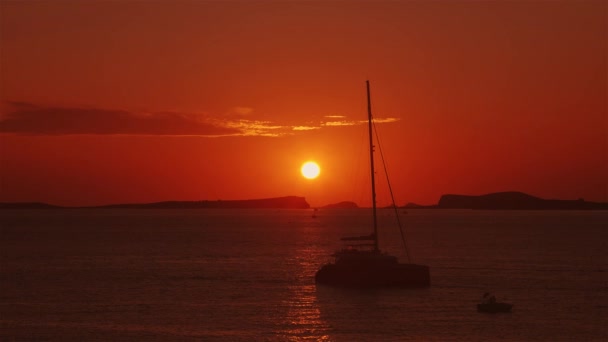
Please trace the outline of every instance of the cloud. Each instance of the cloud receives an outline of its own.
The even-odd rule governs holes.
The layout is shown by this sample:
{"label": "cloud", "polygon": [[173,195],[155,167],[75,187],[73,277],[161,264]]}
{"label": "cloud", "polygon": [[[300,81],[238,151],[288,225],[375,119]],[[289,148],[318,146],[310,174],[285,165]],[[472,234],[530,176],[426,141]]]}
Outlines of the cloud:
{"label": "cloud", "polygon": [[224,121],[223,124],[227,127],[235,129],[242,133],[238,135],[247,136],[260,136],[275,137],[285,135],[282,131],[286,128],[286,126],[274,125],[268,121],[262,121],[250,120],[240,119],[242,120],[230,121]]}
{"label": "cloud", "polygon": [[[389,123],[396,122],[400,120],[399,118],[392,118],[388,117],[390,118],[374,118],[373,121],[375,123]],[[364,123],[367,123],[367,121],[364,121]]]}
{"label": "cloud", "polygon": [[[337,127],[367,124],[366,120],[349,121],[345,120],[346,116],[338,115],[331,115],[325,116],[334,120],[312,124],[305,124],[279,125],[271,121],[266,121],[242,118],[243,116],[251,114],[254,109],[247,107],[232,107],[232,113],[241,113],[237,116],[228,116],[222,115],[215,117],[194,113],[168,112],[141,113],[122,110],[114,110],[90,108],[62,107],[40,106],[35,104],[23,102],[9,102],[4,104],[11,108],[0,115],[0,134],[63,135],[81,134],[86,135],[138,135],[215,137],[228,136],[256,136],[275,137],[298,134],[308,131]],[[376,118],[374,123],[390,123],[400,120],[396,118]]]}
{"label": "cloud", "polygon": [[352,126],[360,124],[360,122],[352,121],[348,121],[344,120],[342,121],[330,121],[322,123],[323,126]]}
{"label": "cloud", "polygon": [[[341,120],[339,121],[328,121],[321,124],[324,126],[351,126],[368,124],[368,120],[349,121],[345,120]],[[387,123],[391,123],[396,122],[400,120],[399,118],[374,118],[373,121],[376,124]]]}
{"label": "cloud", "polygon": [[0,133],[8,133],[42,135],[64,135],[79,134],[102,135],[125,135],[212,136],[241,135],[242,131],[235,127],[230,127],[208,121],[201,115],[189,113],[166,112],[148,113],[137,113],[121,110],[114,110],[87,108],[45,107],[23,102],[10,102],[12,110],[3,116],[0,122]]}
{"label": "cloud", "polygon": [[319,126],[294,126],[293,125],[292,130],[297,131],[301,131],[316,130],[322,128]]}

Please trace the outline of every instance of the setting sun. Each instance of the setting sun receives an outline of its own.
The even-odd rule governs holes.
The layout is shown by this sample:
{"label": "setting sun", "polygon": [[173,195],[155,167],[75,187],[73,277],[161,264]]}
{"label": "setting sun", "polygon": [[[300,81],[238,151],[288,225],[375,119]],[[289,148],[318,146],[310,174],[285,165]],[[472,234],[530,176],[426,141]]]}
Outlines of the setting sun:
{"label": "setting sun", "polygon": [[310,161],[308,161],[303,164],[301,168],[301,172],[304,177],[308,179],[313,179],[317,177],[320,173],[320,168],[318,164],[314,162]]}

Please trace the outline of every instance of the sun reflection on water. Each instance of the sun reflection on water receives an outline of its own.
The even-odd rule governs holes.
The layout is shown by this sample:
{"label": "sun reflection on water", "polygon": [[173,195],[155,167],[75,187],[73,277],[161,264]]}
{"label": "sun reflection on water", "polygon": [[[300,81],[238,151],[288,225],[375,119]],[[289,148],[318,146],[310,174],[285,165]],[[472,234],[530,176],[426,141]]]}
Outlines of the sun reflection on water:
{"label": "sun reflection on water", "polygon": [[288,329],[285,333],[286,337],[290,340],[297,341],[305,340],[326,341],[330,341],[329,333],[331,328],[328,323],[323,320],[318,306],[317,301],[314,284],[300,286],[292,288],[293,297],[283,303],[288,307],[286,318]]}
{"label": "sun reflection on water", "polygon": [[286,315],[284,318],[284,326],[289,327],[282,331],[283,337],[291,341],[331,341],[329,334],[331,327],[321,316],[316,293],[316,286],[314,282],[314,275],[319,265],[318,261],[322,258],[326,251],[317,246],[309,245],[298,249],[290,261],[293,263],[293,268],[297,273],[297,280],[295,285],[289,286],[290,297],[282,302],[286,309]]}

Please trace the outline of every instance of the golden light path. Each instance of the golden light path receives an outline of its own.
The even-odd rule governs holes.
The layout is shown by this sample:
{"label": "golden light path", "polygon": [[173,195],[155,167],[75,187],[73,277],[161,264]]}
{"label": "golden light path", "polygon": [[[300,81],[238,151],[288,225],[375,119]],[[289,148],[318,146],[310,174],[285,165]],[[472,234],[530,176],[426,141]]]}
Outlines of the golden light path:
{"label": "golden light path", "polygon": [[318,177],[320,173],[320,169],[319,165],[315,162],[311,161],[308,161],[303,164],[301,168],[301,172],[304,177],[308,179],[313,179]]}

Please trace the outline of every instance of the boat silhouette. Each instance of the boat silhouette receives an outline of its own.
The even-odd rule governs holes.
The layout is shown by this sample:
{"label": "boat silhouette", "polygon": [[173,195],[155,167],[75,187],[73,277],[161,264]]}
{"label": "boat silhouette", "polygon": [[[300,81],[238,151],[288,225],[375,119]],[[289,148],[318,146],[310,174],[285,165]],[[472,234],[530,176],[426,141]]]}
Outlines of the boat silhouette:
{"label": "boat silhouette", "polygon": [[[315,276],[316,283],[329,286],[351,288],[380,288],[385,287],[422,288],[430,286],[430,272],[428,266],[409,263],[399,263],[398,258],[380,250],[378,240],[378,232],[376,198],[375,181],[373,131],[370,89],[370,83],[366,80],[368,120],[371,184],[373,227],[373,233],[361,236],[341,238],[347,242],[346,246],[333,254],[335,261],[324,265],[318,270]],[[393,199],[393,207],[396,209]]]}
{"label": "boat silhouette", "polygon": [[511,312],[513,304],[501,302],[497,302],[495,296],[487,292],[483,295],[481,303],[476,304],[477,311],[482,312],[488,313]]}

